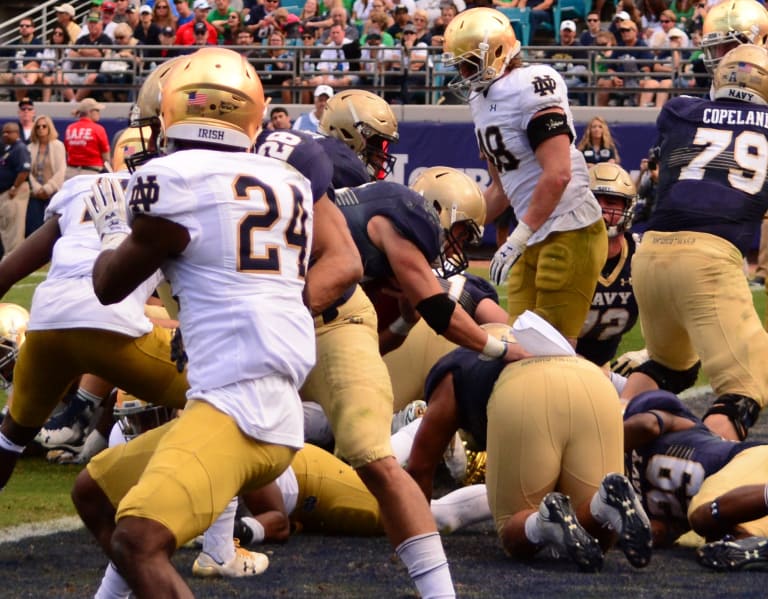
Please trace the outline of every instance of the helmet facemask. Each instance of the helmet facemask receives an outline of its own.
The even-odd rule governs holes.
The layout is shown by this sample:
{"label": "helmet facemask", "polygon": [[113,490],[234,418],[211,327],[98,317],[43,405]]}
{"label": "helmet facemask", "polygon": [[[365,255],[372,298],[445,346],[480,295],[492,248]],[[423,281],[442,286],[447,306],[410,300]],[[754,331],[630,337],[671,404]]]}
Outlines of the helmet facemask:
{"label": "helmet facemask", "polygon": [[17,343],[8,337],[2,337],[0,340],[0,389],[7,389],[11,386],[13,378],[13,371],[15,366],[19,351]]}

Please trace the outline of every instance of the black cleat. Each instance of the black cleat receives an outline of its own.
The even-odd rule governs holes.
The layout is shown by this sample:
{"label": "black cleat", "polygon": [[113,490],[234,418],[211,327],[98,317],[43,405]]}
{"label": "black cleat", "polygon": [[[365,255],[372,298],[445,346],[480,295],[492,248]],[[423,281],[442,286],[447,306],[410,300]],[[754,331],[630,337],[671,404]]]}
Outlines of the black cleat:
{"label": "black cleat", "polygon": [[736,540],[721,540],[705,544],[697,549],[697,560],[703,566],[721,571],[759,570],[768,571],[768,538],[755,536]]}
{"label": "black cleat", "polygon": [[558,544],[565,548],[569,556],[582,572],[596,572],[602,569],[603,563],[603,555],[599,542],[585,530],[578,521],[567,496],[558,492],[551,492],[544,497],[539,508],[539,516],[544,532],[545,538]]}
{"label": "black cleat", "polygon": [[651,559],[652,547],[652,534],[649,519],[629,480],[623,475],[617,473],[607,474],[603,480],[599,489],[600,498],[607,505],[615,509],[622,520],[620,527],[613,525],[619,534],[619,544],[631,565],[637,568],[647,567]]}

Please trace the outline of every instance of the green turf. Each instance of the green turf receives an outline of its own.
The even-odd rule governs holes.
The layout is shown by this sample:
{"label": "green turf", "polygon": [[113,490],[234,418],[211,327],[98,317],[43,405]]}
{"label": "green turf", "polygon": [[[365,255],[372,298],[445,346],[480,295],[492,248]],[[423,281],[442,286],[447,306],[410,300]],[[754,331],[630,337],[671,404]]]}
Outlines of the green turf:
{"label": "green turf", "polygon": [[[69,466],[49,465],[42,457],[22,457],[13,476],[6,488],[0,496],[0,528],[22,523],[42,521],[75,514],[69,496],[72,484],[80,466]],[[13,302],[29,308],[34,287],[46,274],[41,271],[25,279],[6,294],[2,301]],[[624,336],[618,353],[643,348],[644,344],[639,325]],[[761,318],[765,317],[766,295],[763,289],[753,292],[756,307]],[[470,271],[480,276],[487,276],[487,268],[473,267]],[[498,289],[502,305],[506,307],[506,286]],[[5,393],[0,393],[0,406],[5,404]],[[700,377],[699,384],[703,384],[706,380]]]}

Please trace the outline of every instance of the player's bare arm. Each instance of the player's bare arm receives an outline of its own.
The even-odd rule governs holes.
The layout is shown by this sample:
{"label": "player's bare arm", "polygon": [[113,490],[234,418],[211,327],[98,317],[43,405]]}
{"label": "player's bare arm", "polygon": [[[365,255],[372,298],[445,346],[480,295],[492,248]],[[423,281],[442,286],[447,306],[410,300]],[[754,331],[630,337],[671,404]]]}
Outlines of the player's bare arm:
{"label": "player's bare arm", "polygon": [[139,215],[134,220],[131,232],[115,250],[106,250],[101,253],[94,264],[93,277],[94,289],[99,300],[104,304],[112,304],[120,301],[157,270],[165,260],[180,254],[191,240],[187,229],[164,218]]}

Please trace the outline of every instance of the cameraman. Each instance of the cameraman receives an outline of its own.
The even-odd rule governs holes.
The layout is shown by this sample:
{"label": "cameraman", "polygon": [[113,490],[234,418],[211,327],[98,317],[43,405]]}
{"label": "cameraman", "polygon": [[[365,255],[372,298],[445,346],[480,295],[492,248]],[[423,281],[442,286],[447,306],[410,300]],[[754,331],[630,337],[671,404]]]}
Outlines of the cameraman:
{"label": "cameraman", "polygon": [[659,168],[658,160],[656,156],[655,147],[649,153],[648,157],[641,160],[639,173],[634,181],[637,189],[638,197],[635,210],[635,215],[633,227],[633,232],[641,232],[645,229],[644,225],[652,213],[655,207]]}

